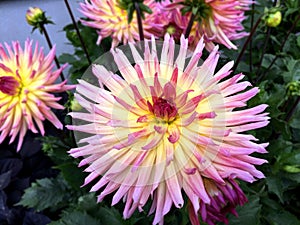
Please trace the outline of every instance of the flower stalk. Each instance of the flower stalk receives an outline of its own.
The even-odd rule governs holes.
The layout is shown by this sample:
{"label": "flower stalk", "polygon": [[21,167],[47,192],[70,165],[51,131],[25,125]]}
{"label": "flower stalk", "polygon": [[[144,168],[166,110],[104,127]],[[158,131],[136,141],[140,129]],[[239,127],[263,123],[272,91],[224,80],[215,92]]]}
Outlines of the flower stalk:
{"label": "flower stalk", "polygon": [[270,37],[271,33],[271,27],[268,27],[267,30],[265,41],[262,52],[261,59],[260,57],[258,68],[256,73],[259,74],[261,67],[262,63],[266,50]]}
{"label": "flower stalk", "polygon": [[[280,47],[279,51],[280,53],[283,49],[287,41],[289,36],[294,29],[297,24],[300,20],[300,13],[294,22],[291,27],[288,31],[286,37],[283,41]],[[268,67],[265,71],[265,72],[260,74],[260,75],[255,82],[255,84],[262,80],[262,79],[266,74],[269,70],[274,64],[278,58],[280,56],[277,54],[272,61]]]}
{"label": "flower stalk", "polygon": [[192,13],[189,21],[188,26],[185,33],[185,38],[188,38],[189,36],[193,25],[196,17],[196,14]]}
{"label": "flower stalk", "polygon": [[[50,20],[50,18],[46,17],[45,12],[41,9],[37,7],[30,7],[27,11],[26,15],[26,19],[28,24],[33,27],[32,32],[37,29],[39,30],[42,35],[43,33],[45,37],[50,50],[53,48],[50,38],[47,31],[45,27],[45,24],[54,24],[53,21]],[[61,68],[58,60],[55,54],[54,59],[55,63],[58,69],[60,69]],[[62,72],[61,71],[60,76],[62,81],[66,80]]]}
{"label": "flower stalk", "polygon": [[[262,19],[262,17],[259,17],[259,18],[252,29],[250,33],[243,46],[241,51],[238,56],[236,61],[232,69],[232,74],[234,74],[236,69],[240,62],[244,53],[247,48],[247,47],[255,32]],[[249,79],[251,78],[249,77],[248,77]]]}
{"label": "flower stalk", "polygon": [[[51,40],[45,27],[43,24],[40,25],[42,32],[40,33],[44,34],[45,37],[48,45],[50,50],[51,48],[52,50],[53,46]],[[55,54],[54,59],[55,63],[57,68],[60,69],[60,65],[58,60]],[[60,75],[61,80],[64,81],[65,81],[65,78],[63,72],[61,72]]]}
{"label": "flower stalk", "polygon": [[142,18],[140,8],[138,2],[133,3],[135,4],[135,8],[137,15],[138,28],[139,32],[140,41],[143,41],[144,39],[143,27],[142,22]]}
{"label": "flower stalk", "polygon": [[297,107],[300,102],[300,96],[298,96],[296,100],[289,111],[288,111],[286,115],[285,120],[287,123],[292,117],[292,116],[294,113]]}
{"label": "flower stalk", "polygon": [[[253,65],[252,58],[252,40],[251,38],[249,45],[249,70],[251,73],[253,68],[251,67],[253,66],[252,63]],[[251,4],[253,5],[250,7],[252,7],[251,20],[251,30],[253,29],[254,23],[254,16],[255,4]]]}
{"label": "flower stalk", "polygon": [[90,65],[92,62],[89,55],[85,44],[80,33],[78,26],[76,22],[70,6],[68,0],[64,0],[66,6],[69,14],[71,18],[73,24],[77,35],[79,39],[83,50]]}

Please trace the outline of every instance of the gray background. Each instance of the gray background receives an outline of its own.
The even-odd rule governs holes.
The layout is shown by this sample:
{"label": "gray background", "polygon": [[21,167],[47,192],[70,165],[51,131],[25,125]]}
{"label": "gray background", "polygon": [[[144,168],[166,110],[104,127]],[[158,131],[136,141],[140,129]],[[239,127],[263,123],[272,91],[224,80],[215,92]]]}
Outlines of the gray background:
{"label": "gray background", "polygon": [[[73,48],[68,42],[63,31],[63,27],[68,24],[72,23],[71,18],[69,14],[65,5],[64,0],[0,0],[0,43],[8,42],[10,44],[14,40],[20,40],[22,47],[24,42],[29,36],[30,39],[37,40],[45,49],[48,53],[48,46],[44,36],[43,37],[37,29],[34,33],[31,33],[32,27],[27,24],[25,17],[27,9],[34,6],[39,7],[46,12],[46,16],[51,18],[55,25],[45,25],[53,44],[57,44],[56,45],[57,56],[65,52],[73,53]],[[68,0],[76,20],[78,20],[81,14],[78,10],[79,4],[82,0]]]}

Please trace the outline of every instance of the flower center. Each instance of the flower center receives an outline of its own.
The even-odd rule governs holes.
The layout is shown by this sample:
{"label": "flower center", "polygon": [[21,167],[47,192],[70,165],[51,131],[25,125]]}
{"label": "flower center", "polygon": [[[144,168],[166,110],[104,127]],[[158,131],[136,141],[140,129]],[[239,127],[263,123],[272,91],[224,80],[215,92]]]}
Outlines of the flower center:
{"label": "flower center", "polygon": [[176,107],[175,104],[173,104],[165,99],[161,98],[158,98],[154,100],[152,108],[152,109],[149,110],[152,111],[156,118],[159,118],[163,120],[163,122],[165,122],[169,123],[174,121],[176,117],[178,112]]}
{"label": "flower center", "polygon": [[4,76],[0,77],[0,91],[5,94],[11,95],[12,96],[18,93],[19,83],[18,81],[11,76]]}

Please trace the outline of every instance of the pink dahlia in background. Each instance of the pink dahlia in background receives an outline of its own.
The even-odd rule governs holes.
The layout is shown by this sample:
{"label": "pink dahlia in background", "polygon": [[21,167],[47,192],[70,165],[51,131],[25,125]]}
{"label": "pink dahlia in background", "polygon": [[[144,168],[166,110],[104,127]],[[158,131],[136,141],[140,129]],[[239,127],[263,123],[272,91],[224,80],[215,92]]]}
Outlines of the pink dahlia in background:
{"label": "pink dahlia in background", "polygon": [[[223,45],[230,49],[237,49],[236,45],[232,44],[232,40],[236,40],[248,35],[248,33],[244,32],[244,28],[242,24],[243,20],[246,18],[244,14],[246,10],[249,10],[249,6],[255,1],[249,0],[200,0],[201,9],[198,11],[197,16],[201,17],[201,22],[195,21],[193,26],[197,25],[197,35],[192,38],[197,43],[203,35],[206,44],[206,48],[210,51],[214,48],[214,43],[218,43]],[[191,13],[188,13],[183,16],[179,14],[179,9],[183,8],[185,0],[177,0],[171,1],[167,0],[163,4],[166,11],[168,11],[171,18],[173,18],[176,13],[176,17],[182,17],[182,19],[177,19],[178,23],[178,27],[184,27],[183,34],[188,26],[189,19],[186,19],[191,17]]]}
{"label": "pink dahlia in background", "polygon": [[[203,221],[210,225],[214,225],[216,221],[219,221],[228,224],[228,220],[226,214],[230,212],[236,216],[239,216],[234,208],[238,205],[242,205],[248,201],[245,195],[238,185],[234,180],[230,178],[225,180],[224,184],[217,183],[209,179],[203,178],[204,185],[209,195],[210,199],[210,204],[205,204],[204,202],[200,202],[200,206],[199,215],[201,215]],[[189,203],[189,214],[192,225],[200,225],[197,213],[194,209],[191,203]]]}
{"label": "pink dahlia in background", "polygon": [[[117,46],[120,43],[126,44],[130,42],[138,41],[139,39],[138,24],[137,23],[136,12],[134,12],[132,21],[128,25],[127,11],[119,7],[119,4],[117,0],[90,0],[92,1],[85,0],[85,3],[80,3],[81,8],[79,11],[91,21],[82,20],[82,23],[87,26],[96,28],[99,36],[97,44],[98,42],[99,44],[102,39],[111,36],[113,41],[111,46],[113,47]],[[149,14],[145,13],[145,18],[143,21],[143,26],[144,34],[145,38],[149,38],[153,35],[157,36],[161,36],[165,24],[164,20],[159,19],[159,7],[157,7],[158,3],[153,0],[145,0],[144,4],[148,6],[155,13]]]}
{"label": "pink dahlia in background", "polygon": [[[182,15],[181,10],[181,6],[176,5],[176,8],[171,2],[167,0],[161,3],[162,10],[161,11],[165,13],[161,14],[167,19],[164,20],[169,21],[167,25],[166,26],[166,33],[168,33],[177,41],[179,41],[182,34],[185,34],[189,23],[190,18],[190,14],[184,15]],[[194,49],[197,44],[202,36],[197,22],[194,22],[192,26],[191,31],[188,38],[189,44],[190,49]],[[167,8],[171,7],[171,9]]]}
{"label": "pink dahlia in background", "polygon": [[93,181],[97,181],[90,191],[100,191],[98,202],[113,192],[112,206],[123,199],[125,206],[123,214],[124,218],[129,218],[137,208],[141,212],[148,200],[152,199],[152,206],[148,214],[155,213],[153,224],[163,224],[163,219],[173,205],[178,208],[184,207],[183,191],[189,199],[192,223],[196,225],[198,212],[206,222],[224,221],[227,211],[233,212],[234,207],[247,201],[245,196],[236,183],[235,178],[250,182],[265,176],[254,167],[267,161],[249,155],[254,152],[265,153],[267,144],[256,144],[256,137],[242,132],[266,126],[269,118],[264,111],[267,105],[260,105],[253,108],[238,110],[238,108],[246,106],[246,102],[258,93],[258,88],[245,89],[252,85],[247,81],[241,81],[245,75],[239,74],[229,77],[233,62],[226,63],[219,71],[215,71],[219,59],[218,47],[214,48],[207,59],[199,67],[198,63],[201,57],[204,46],[202,38],[192,54],[188,53],[188,41],[182,35],[180,50],[176,51],[175,41],[166,34],[161,50],[152,37],[151,45],[146,41],[144,50],[138,49],[132,43],[130,46],[134,62],[130,62],[123,52],[118,49],[111,51],[115,62],[122,76],[113,73],[101,65],[93,65],[93,73],[107,89],[97,87],[81,79],[77,88],[76,100],[88,111],[71,113],[72,118],[89,122],[83,125],[70,125],[68,129],[91,134],[80,140],[81,146],[70,150],[72,157],[84,157],[79,166],[88,165],[85,171],[90,173],[85,180],[85,185]]}
{"label": "pink dahlia in background", "polygon": [[43,125],[43,121],[47,119],[57,128],[62,129],[62,125],[50,108],[59,109],[65,108],[56,102],[61,98],[55,96],[50,92],[62,92],[74,87],[65,85],[66,81],[61,83],[55,84],[54,83],[66,65],[59,70],[53,71],[53,62],[55,54],[55,46],[46,57],[43,52],[43,48],[39,48],[38,43],[32,49],[32,41],[26,40],[24,50],[18,41],[12,43],[12,47],[6,43],[0,45],[0,133],[0,143],[2,143],[7,136],[10,136],[10,144],[14,141],[19,133],[17,151],[20,150],[24,137],[28,129],[35,133],[38,133],[37,126],[42,136],[45,133]]}

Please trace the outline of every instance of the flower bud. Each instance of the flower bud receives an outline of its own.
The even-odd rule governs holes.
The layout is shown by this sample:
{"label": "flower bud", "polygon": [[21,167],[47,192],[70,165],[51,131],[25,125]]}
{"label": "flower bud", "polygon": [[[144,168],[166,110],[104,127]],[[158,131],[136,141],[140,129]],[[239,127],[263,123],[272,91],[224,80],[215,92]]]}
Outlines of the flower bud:
{"label": "flower bud", "polygon": [[294,81],[290,82],[287,86],[287,92],[288,96],[300,96],[300,81]]}
{"label": "flower bud", "polygon": [[270,27],[276,27],[280,24],[282,19],[282,15],[280,11],[275,11],[277,12],[270,12],[267,16],[266,21],[266,25]]}
{"label": "flower bud", "polygon": [[75,99],[71,100],[70,105],[70,107],[72,111],[79,111],[83,108],[82,107],[76,99],[74,98]]}
{"label": "flower bud", "polygon": [[35,26],[39,23],[44,21],[46,19],[45,16],[44,12],[39,8],[37,7],[30,7],[27,11],[26,15],[26,19],[29,25],[34,26]]}
{"label": "flower bud", "polygon": [[168,26],[166,30],[168,34],[173,35],[176,31],[176,29],[173,25],[169,25],[171,26]]}

